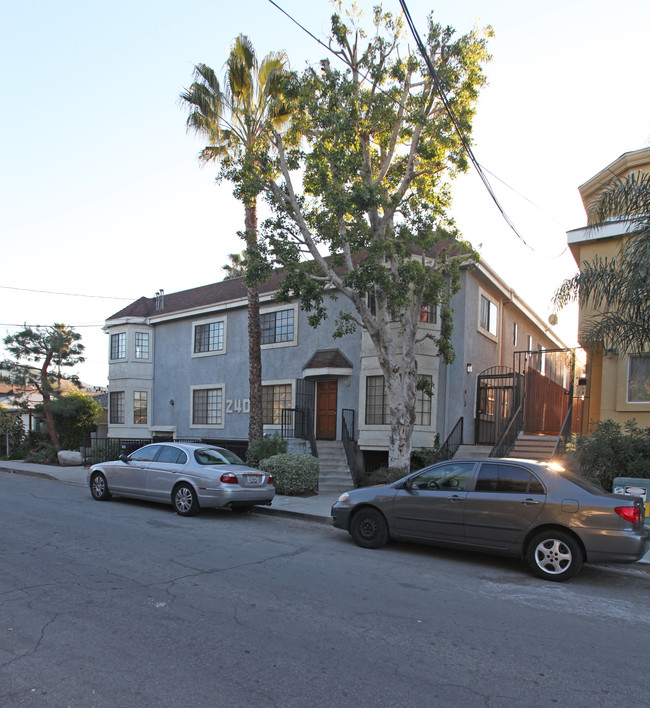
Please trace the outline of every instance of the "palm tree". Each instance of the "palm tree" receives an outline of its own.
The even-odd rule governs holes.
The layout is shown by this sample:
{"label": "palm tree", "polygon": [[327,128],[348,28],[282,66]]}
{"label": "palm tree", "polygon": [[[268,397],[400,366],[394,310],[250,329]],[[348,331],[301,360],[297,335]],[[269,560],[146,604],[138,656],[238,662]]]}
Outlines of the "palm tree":
{"label": "palm tree", "polygon": [[561,307],[571,300],[579,299],[583,303],[589,302],[600,313],[590,319],[583,328],[582,335],[587,342],[606,342],[609,347],[640,352],[650,343],[650,290],[650,173],[636,172],[624,177],[616,178],[606,187],[589,209],[588,218],[589,224],[596,227],[611,219],[629,221],[627,237],[617,255],[610,259],[597,257],[580,265],[580,273],[563,283],[555,295],[556,306]]}
{"label": "palm tree", "polygon": [[225,66],[224,88],[222,89],[214,71],[204,63],[194,66],[194,83],[180,95],[181,102],[189,109],[187,129],[207,138],[209,144],[199,152],[199,160],[203,163],[214,161],[221,162],[221,175],[235,184],[234,194],[244,204],[247,272],[250,407],[249,428],[249,445],[263,436],[262,396],[261,337],[257,269],[254,264],[259,264],[258,238],[257,199],[262,187],[257,175],[269,148],[268,130],[279,130],[289,120],[289,111],[283,99],[280,82],[286,74],[288,63],[285,53],[269,53],[258,63],[252,44],[246,36],[242,34],[235,39]]}
{"label": "palm tree", "polygon": [[245,259],[246,255],[243,251],[242,253],[232,253],[227,255],[230,260],[230,263],[224,264],[221,269],[226,273],[224,280],[232,279],[246,275],[246,270]]}

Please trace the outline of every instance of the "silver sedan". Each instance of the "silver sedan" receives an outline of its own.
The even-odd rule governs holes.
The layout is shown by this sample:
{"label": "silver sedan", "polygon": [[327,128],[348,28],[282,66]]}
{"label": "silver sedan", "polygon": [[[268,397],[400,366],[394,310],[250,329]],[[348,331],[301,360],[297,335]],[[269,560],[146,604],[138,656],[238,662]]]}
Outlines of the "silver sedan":
{"label": "silver sedan", "polygon": [[121,455],[118,460],[94,465],[89,469],[87,478],[93,498],[99,501],[105,501],[116,495],[160,502],[172,505],[177,513],[184,516],[196,515],[201,507],[212,508],[229,507],[235,510],[246,510],[255,505],[270,505],[275,494],[273,479],[269,474],[248,466],[235,454],[223,448],[207,445],[180,443],[154,443],[143,447],[128,455]]}
{"label": "silver sedan", "polygon": [[650,529],[644,525],[644,507],[640,498],[608,493],[578,476],[551,465],[523,460],[490,458],[483,460],[453,460],[436,464],[412,474],[392,484],[358,489],[344,493],[332,507],[333,525],[349,532],[356,543],[364,548],[378,548],[393,538],[523,557],[536,575],[549,580],[562,581],[576,576],[584,562],[610,562],[631,563],[641,558],[648,549]]}

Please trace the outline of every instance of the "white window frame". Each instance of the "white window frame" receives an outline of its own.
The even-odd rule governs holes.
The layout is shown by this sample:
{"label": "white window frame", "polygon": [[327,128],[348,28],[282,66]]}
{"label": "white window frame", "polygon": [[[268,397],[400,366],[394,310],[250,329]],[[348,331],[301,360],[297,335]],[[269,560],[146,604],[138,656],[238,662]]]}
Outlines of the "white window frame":
{"label": "white window frame", "polygon": [[[127,413],[126,404],[127,406],[126,391],[124,390],[117,391],[109,391],[109,426],[126,426]],[[113,422],[112,418],[113,416],[114,407],[112,401],[113,401],[113,397],[119,395],[117,394],[121,394],[122,400],[122,422]]]}
{"label": "white window frame", "polygon": [[[500,321],[500,315],[499,306],[496,300],[483,290],[479,288],[478,311],[478,317],[477,328],[480,333],[494,341],[498,341],[498,337]],[[488,311],[488,328],[485,328],[482,323],[482,301],[483,297],[489,304]],[[494,308],[495,320],[494,328],[495,332],[491,332],[489,328],[491,320],[492,308]]]}
{"label": "white window frame", "polygon": [[[140,361],[149,361],[151,358],[151,337],[150,332],[142,331],[136,331],[134,334],[134,356],[135,360]],[[138,336],[145,336],[147,339],[147,356],[139,356]]]}
{"label": "white window frame", "polygon": [[289,305],[277,306],[278,305],[261,307],[260,310],[260,316],[284,311],[293,310],[293,339],[290,341],[261,344],[261,350],[298,346],[298,304],[289,304]]}
{"label": "white window frame", "polygon": [[[133,391],[132,405],[132,409],[133,425],[138,427],[143,426],[149,426],[150,414],[149,408],[150,406],[150,397],[151,399],[150,391],[145,389],[138,389]],[[146,399],[146,403],[145,414],[146,419],[144,423],[136,422],[136,409],[135,404],[136,394],[145,394]]]}
{"label": "white window frame", "polygon": [[630,376],[632,361],[638,359],[643,359],[650,362],[650,353],[643,353],[639,355],[629,355],[627,363],[626,388],[626,401],[628,404],[635,405],[646,406],[650,405],[650,400],[630,400]]}
{"label": "white window frame", "polygon": [[[109,340],[109,362],[125,362],[128,358],[128,341],[127,334],[126,330],[118,332],[111,332]],[[121,337],[124,344],[124,357],[113,357],[113,337]]]}
{"label": "white window frame", "polygon": [[[195,429],[225,429],[225,414],[226,388],[224,383],[209,383],[211,384],[194,385],[190,387],[190,408],[189,412],[190,428]],[[195,391],[204,390],[217,390],[221,389],[221,396],[220,423],[194,423],[193,417],[194,405],[194,397]]]}
{"label": "white window frame", "polygon": [[[191,353],[191,358],[201,358],[211,356],[220,356],[227,353],[227,316],[220,316],[218,317],[212,317],[194,321],[192,322]],[[195,352],[196,328],[202,326],[212,324],[219,324],[220,322],[223,326],[223,345],[222,349],[203,352]]]}
{"label": "white window frame", "polygon": [[[291,386],[291,399],[289,408],[295,408],[296,385],[295,379],[280,379],[276,380],[262,381],[262,387],[277,386],[284,386],[288,385]],[[282,426],[278,424],[263,423],[264,430],[280,430]]]}

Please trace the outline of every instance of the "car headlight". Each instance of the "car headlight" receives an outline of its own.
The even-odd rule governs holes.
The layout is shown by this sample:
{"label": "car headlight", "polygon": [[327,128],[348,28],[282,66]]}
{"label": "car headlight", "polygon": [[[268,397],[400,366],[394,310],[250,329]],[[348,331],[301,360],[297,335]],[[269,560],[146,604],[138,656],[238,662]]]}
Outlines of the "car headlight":
{"label": "car headlight", "polygon": [[340,502],[344,502],[348,500],[349,498],[349,494],[348,492],[344,492],[344,493],[340,495],[337,501]]}

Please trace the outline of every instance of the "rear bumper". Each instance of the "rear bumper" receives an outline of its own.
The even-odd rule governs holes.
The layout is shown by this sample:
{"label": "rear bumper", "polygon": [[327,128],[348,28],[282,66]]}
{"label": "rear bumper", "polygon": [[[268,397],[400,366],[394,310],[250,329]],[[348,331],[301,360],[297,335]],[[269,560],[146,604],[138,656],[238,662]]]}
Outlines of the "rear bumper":
{"label": "rear bumper", "polygon": [[604,535],[600,532],[582,534],[587,557],[585,561],[595,563],[599,562],[620,563],[632,563],[641,559],[650,549],[650,527],[644,526],[641,532],[629,531],[612,531]]}
{"label": "rear bumper", "polygon": [[234,485],[232,489],[212,489],[206,488],[198,490],[198,495],[199,505],[203,508],[220,508],[230,506],[263,505],[270,505],[275,495],[275,488],[268,485],[260,489],[241,488]]}

